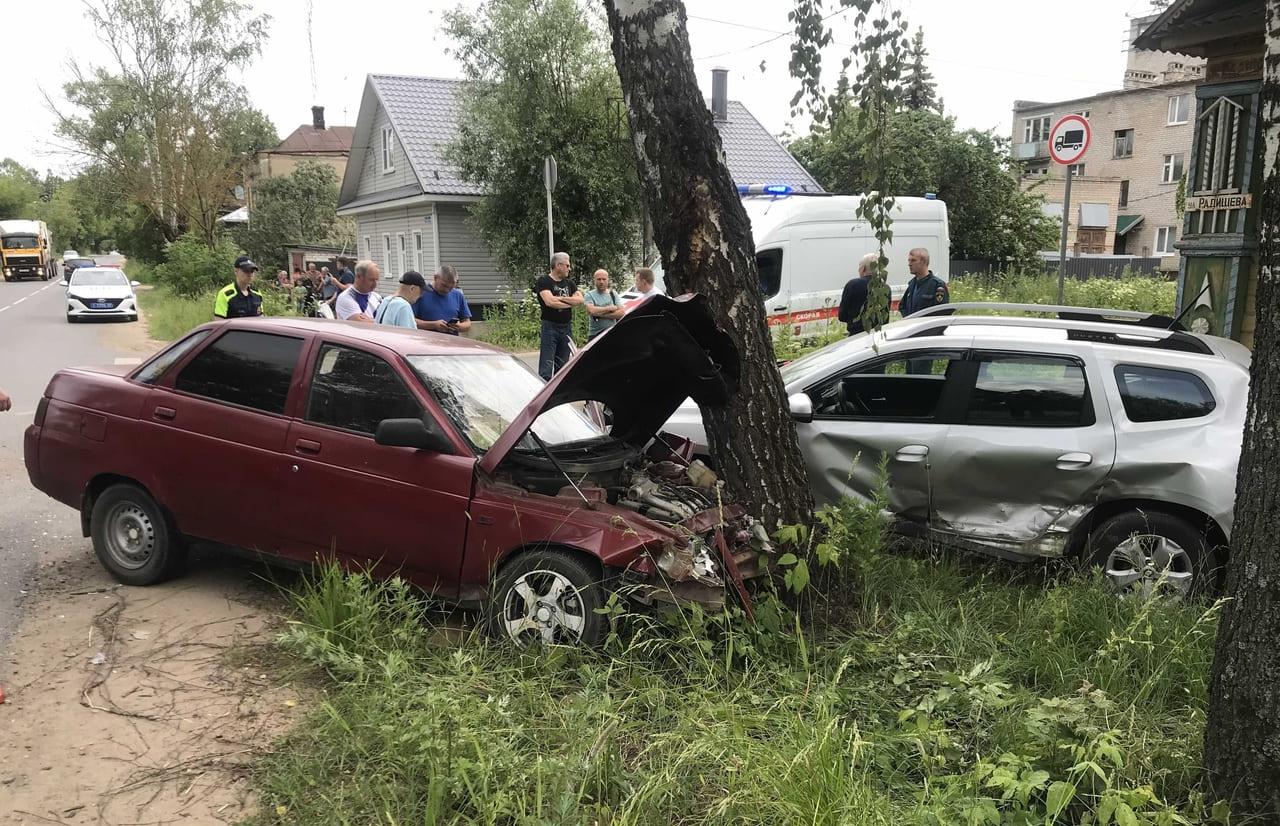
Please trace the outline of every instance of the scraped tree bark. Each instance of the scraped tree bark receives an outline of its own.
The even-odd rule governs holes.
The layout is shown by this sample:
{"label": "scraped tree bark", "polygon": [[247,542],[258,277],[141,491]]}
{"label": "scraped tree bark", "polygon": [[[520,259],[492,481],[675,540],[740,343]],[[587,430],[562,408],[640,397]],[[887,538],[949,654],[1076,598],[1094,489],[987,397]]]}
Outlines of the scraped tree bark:
{"label": "scraped tree bark", "polygon": [[1237,497],[1227,584],[1230,601],[1223,607],[1211,673],[1205,742],[1205,763],[1214,796],[1232,803],[1232,823],[1254,816],[1261,823],[1280,823],[1280,550],[1277,546],[1277,516],[1280,512],[1280,291],[1276,290],[1280,271],[1280,0],[1268,0],[1266,12],[1266,53],[1261,105],[1262,131],[1265,139],[1259,221],[1261,274],[1257,293],[1256,326],[1248,410],[1237,482]]}
{"label": "scraped tree bark", "polygon": [[689,45],[685,7],[681,0],[605,0],[615,61],[627,110],[643,188],[653,220],[654,237],[662,257],[668,293],[698,292],[706,296],[718,325],[732,337],[740,358],[740,386],[726,407],[702,410],[712,456],[734,497],[771,524],[808,522],[814,508],[795,431],[789,414],[760,292],[749,222],[725,163],[718,134],[697,83]]}

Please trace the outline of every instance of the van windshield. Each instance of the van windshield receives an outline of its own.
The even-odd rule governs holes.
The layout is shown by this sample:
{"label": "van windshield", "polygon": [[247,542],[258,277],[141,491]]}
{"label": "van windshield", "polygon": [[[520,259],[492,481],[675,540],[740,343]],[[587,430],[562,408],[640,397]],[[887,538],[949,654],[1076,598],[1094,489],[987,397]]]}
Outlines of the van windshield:
{"label": "van windshield", "polygon": [[777,295],[781,287],[782,266],[783,250],[779,248],[757,251],[756,260],[762,296],[767,299]]}

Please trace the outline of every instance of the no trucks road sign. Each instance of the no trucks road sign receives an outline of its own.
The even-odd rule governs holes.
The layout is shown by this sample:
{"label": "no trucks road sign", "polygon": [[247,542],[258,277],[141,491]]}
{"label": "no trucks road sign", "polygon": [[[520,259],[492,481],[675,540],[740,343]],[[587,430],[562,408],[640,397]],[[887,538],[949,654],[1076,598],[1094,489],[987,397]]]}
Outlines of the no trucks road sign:
{"label": "no trucks road sign", "polygon": [[1049,153],[1053,161],[1061,165],[1069,165],[1076,164],[1088,149],[1091,141],[1091,130],[1088,122],[1082,115],[1070,114],[1059,119],[1052,128],[1049,135]]}

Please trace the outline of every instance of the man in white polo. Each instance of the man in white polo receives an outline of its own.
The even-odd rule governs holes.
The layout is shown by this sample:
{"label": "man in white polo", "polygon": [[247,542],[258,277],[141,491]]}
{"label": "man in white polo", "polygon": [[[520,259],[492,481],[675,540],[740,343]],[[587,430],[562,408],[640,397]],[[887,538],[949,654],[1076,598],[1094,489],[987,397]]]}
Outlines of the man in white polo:
{"label": "man in white polo", "polygon": [[356,264],[354,285],[338,294],[335,309],[338,320],[349,320],[370,323],[374,322],[375,313],[382,298],[376,291],[380,275],[378,266],[373,261],[363,260]]}

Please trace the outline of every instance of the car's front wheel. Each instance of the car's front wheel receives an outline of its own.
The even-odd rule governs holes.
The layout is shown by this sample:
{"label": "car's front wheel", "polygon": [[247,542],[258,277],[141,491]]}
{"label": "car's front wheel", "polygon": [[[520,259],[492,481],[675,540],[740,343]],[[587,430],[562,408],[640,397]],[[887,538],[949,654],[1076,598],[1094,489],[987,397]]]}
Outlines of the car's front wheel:
{"label": "car's front wheel", "polygon": [[1117,593],[1132,594],[1145,598],[1157,594],[1186,597],[1212,590],[1216,566],[1204,532],[1180,517],[1158,511],[1133,510],[1116,515],[1102,523],[1091,535],[1092,563],[1102,569],[1107,582]]}
{"label": "car's front wheel", "polygon": [[523,647],[531,644],[596,646],[604,638],[605,620],[596,610],[603,605],[603,593],[598,574],[588,563],[567,552],[554,550],[526,551],[514,557],[501,568],[495,580],[489,609],[488,626],[494,636]]}
{"label": "car's front wheel", "polygon": [[162,510],[149,494],[136,485],[121,483],[112,486],[99,495],[94,503],[90,520],[90,532],[97,557],[106,570],[117,580],[128,585],[151,585],[168,579],[177,573],[185,560],[185,553],[179,537],[173,532]]}

